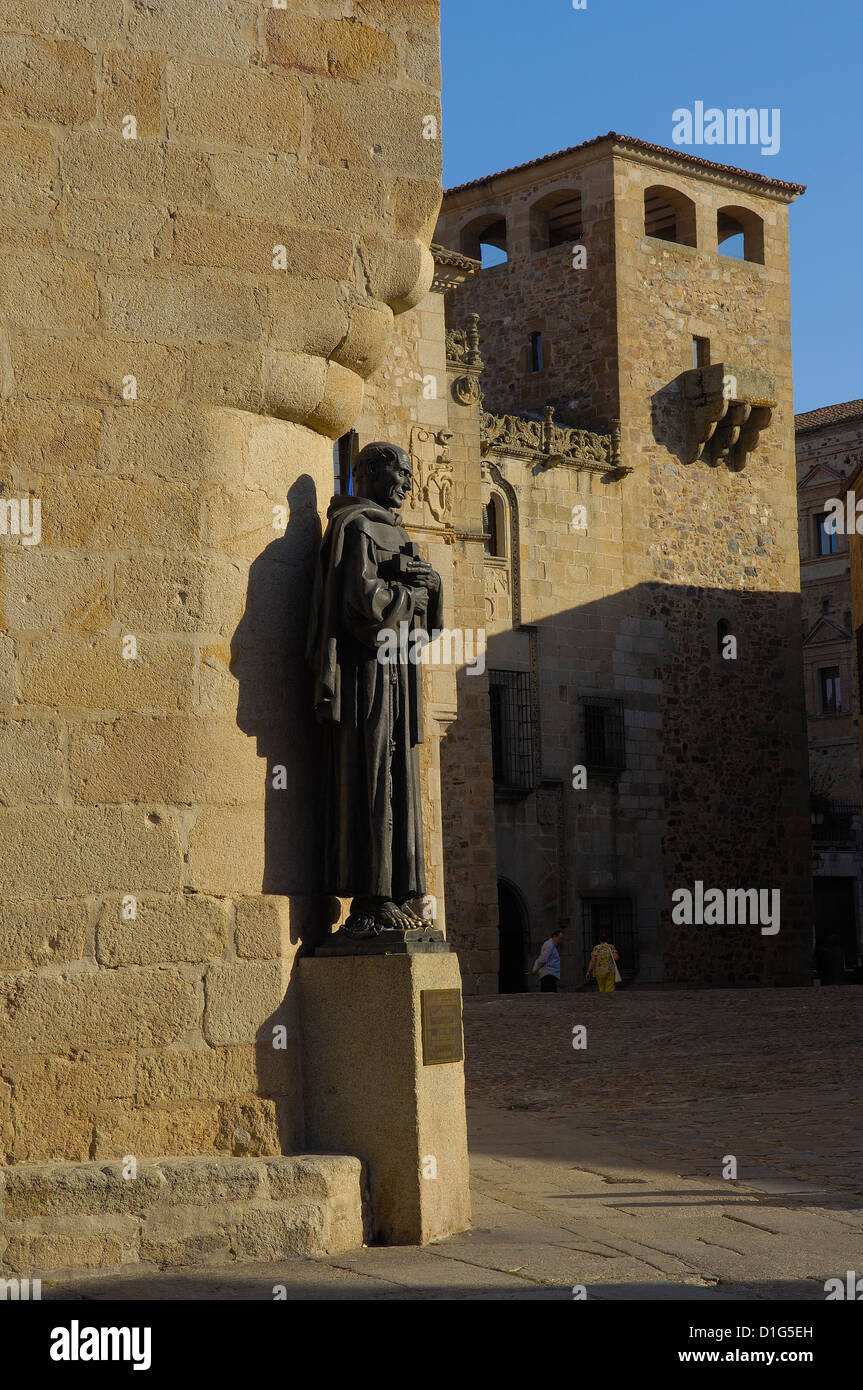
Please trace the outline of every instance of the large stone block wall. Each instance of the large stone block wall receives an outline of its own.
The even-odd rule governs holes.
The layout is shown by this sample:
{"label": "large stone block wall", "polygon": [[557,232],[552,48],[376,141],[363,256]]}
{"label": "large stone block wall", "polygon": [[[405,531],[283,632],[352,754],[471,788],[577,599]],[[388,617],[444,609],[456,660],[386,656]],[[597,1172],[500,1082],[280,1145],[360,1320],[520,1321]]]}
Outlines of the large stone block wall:
{"label": "large stone block wall", "polygon": [[[274,1155],[302,1145],[303,1124],[291,975],[297,950],[327,926],[315,871],[316,744],[302,654],[311,568],[332,486],[332,443],[361,412],[365,381],[385,358],[394,318],[424,298],[432,279],[428,244],[440,196],[440,141],[422,138],[428,115],[439,119],[438,4],[423,0],[293,3],[284,11],[250,0],[12,4],[0,14],[0,484],[5,497],[41,499],[40,544],[2,536],[0,855],[0,1160],[12,1163],[189,1154]],[[284,1049],[272,1048],[274,1026],[284,1025]]]}

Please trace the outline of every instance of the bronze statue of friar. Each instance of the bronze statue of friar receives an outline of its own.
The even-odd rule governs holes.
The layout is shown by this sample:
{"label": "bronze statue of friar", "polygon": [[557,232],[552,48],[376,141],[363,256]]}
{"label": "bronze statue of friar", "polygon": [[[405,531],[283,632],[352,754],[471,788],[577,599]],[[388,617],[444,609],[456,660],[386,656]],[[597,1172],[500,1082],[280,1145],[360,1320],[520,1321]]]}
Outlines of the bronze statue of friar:
{"label": "bronze statue of friar", "polygon": [[406,904],[426,894],[418,752],[422,736],[422,667],[406,654],[405,634],[419,627],[424,633],[443,627],[441,578],[419,554],[401,523],[400,511],[412,485],[411,460],[403,448],[381,441],[362,448],[353,468],[354,494],[333,497],[320,550],[312,597],[307,654],[314,672],[316,717],[324,725],[324,892],[353,900],[343,933],[360,940],[422,926]]}

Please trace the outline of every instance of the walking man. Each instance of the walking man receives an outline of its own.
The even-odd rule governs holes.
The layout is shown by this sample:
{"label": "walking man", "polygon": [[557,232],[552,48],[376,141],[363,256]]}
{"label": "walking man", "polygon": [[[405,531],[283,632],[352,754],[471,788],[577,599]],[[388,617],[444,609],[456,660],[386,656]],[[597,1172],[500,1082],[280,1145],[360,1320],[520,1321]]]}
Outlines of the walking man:
{"label": "walking man", "polygon": [[560,956],[559,951],[563,938],[563,931],[558,928],[542,945],[540,953],[536,960],[531,972],[539,975],[541,992],[557,992],[560,978]]}

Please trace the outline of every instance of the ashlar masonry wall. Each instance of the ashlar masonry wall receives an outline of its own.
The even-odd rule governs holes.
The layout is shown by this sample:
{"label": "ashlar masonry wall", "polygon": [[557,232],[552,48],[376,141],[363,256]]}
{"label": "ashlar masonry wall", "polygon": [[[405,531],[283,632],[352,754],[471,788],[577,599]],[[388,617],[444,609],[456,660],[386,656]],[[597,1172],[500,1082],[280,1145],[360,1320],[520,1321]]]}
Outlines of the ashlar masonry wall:
{"label": "ashlar masonry wall", "polygon": [[383,360],[395,317],[426,296],[433,270],[428,244],[440,197],[440,142],[422,135],[439,116],[438,5],[430,0],[310,0],[279,9],[249,0],[9,0],[0,13],[0,483],[3,499],[40,499],[42,537],[32,546],[11,532],[1,537],[0,737],[0,1159],[7,1163],[202,1154],[245,1156],[288,1153],[304,1141],[291,975],[297,950],[326,927],[316,872],[316,744],[302,655],[311,568],[332,486],[332,443],[361,413],[365,382]]}

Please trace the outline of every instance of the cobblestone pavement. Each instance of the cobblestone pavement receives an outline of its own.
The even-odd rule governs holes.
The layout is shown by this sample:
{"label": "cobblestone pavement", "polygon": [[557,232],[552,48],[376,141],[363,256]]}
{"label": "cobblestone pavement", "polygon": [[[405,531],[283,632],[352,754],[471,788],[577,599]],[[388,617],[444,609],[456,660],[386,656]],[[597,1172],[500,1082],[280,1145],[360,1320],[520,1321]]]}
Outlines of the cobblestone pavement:
{"label": "cobblestone pavement", "polygon": [[[288,1300],[572,1300],[575,1285],[591,1300],[823,1301],[825,1280],[863,1269],[863,1139],[859,1091],[862,990],[846,989],[535,995],[465,1001],[473,1229],[424,1248],[364,1249],[336,1256],[172,1274],[151,1273],[54,1284],[42,1295],[54,1299],[147,1299],[272,1300],[274,1285],[284,1285]],[[721,1177],[725,1155],[738,1159],[738,1181]],[[587,1026],[587,1050],[572,1049],[572,1028]]]}
{"label": "cobblestone pavement", "polygon": [[[528,994],[465,1001],[467,1101],[577,1122],[585,1138],[608,1140],[645,1163],[673,1161],[680,1172],[721,1176],[723,1155],[736,1156],[738,1180],[750,1181],[765,1173],[813,1182],[838,1193],[863,1193],[863,988],[851,987],[774,990],[630,991],[552,995]],[[587,1048],[574,1050],[572,1028],[585,1025]]]}

